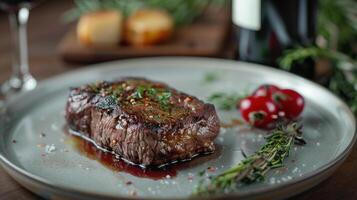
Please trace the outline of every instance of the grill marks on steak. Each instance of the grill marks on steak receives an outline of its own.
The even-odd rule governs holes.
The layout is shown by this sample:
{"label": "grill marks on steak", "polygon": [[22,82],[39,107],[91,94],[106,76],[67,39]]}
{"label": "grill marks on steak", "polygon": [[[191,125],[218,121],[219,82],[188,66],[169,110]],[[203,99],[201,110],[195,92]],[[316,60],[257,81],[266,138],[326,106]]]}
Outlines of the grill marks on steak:
{"label": "grill marks on steak", "polygon": [[136,78],[126,78],[115,82],[102,82],[71,89],[66,108],[66,119],[70,128],[91,139],[99,146],[120,155],[126,160],[143,166],[154,165],[160,165],[179,160],[189,159],[198,154],[215,151],[215,147],[213,141],[218,134],[220,126],[218,117],[215,110],[214,106],[210,104],[206,104],[195,97],[186,94],[173,89],[162,83]]}

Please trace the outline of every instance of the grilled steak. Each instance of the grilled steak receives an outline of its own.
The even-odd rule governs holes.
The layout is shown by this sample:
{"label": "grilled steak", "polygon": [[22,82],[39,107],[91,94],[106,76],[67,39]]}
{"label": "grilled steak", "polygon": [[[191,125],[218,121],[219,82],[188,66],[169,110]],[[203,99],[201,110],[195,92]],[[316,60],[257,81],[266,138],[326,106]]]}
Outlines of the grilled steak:
{"label": "grilled steak", "polygon": [[71,89],[66,108],[66,118],[69,128],[75,131],[81,135],[91,139],[99,146],[120,155],[125,160],[143,166],[156,166],[165,164],[180,160],[189,159],[199,154],[211,152],[215,150],[213,141],[218,134],[220,126],[218,117],[213,105],[205,103],[193,96],[180,92],[161,83],[139,78],[127,78],[114,82],[102,82]]}

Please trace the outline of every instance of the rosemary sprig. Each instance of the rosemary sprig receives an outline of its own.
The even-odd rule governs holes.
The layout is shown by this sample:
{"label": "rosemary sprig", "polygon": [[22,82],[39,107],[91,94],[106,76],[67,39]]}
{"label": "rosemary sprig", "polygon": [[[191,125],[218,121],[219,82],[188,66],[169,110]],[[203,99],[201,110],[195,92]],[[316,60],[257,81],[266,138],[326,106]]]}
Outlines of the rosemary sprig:
{"label": "rosemary sprig", "polygon": [[325,49],[317,47],[311,46],[313,47],[307,47],[303,48],[303,47],[298,48],[285,51],[284,54],[278,61],[281,68],[289,71],[294,62],[303,62],[305,59],[310,58],[325,58],[329,59],[333,61],[350,63],[355,66],[357,66],[357,61],[344,54],[340,52],[334,51],[329,49]]}
{"label": "rosemary sprig", "polygon": [[279,63],[280,67],[285,70],[289,71],[294,62],[298,63],[303,61],[308,58],[317,59],[321,58],[330,60],[333,66],[332,73],[331,77],[329,77],[329,82],[326,86],[327,88],[342,99],[347,103],[354,114],[357,114],[357,61],[347,55],[340,52],[335,51],[316,47],[307,47],[305,48],[299,48],[291,50],[286,51],[284,55],[280,58]]}
{"label": "rosemary sprig", "polygon": [[266,143],[254,154],[245,158],[245,159],[235,166],[216,176],[210,178],[208,183],[201,181],[193,195],[203,196],[207,195],[233,191],[241,184],[248,184],[263,181],[266,174],[269,170],[283,166],[284,159],[288,157],[291,148],[293,144],[302,145],[306,143],[302,137],[301,127],[295,122],[292,122],[286,125],[282,125],[271,131],[270,135],[266,139]]}
{"label": "rosemary sprig", "polygon": [[64,14],[64,21],[70,21],[74,20],[84,14],[91,11],[100,10],[118,10],[122,12],[125,16],[129,15],[138,9],[147,7],[154,8],[164,9],[171,14],[174,20],[177,25],[183,25],[192,23],[194,19],[201,15],[205,10],[209,6],[213,4],[221,6],[225,4],[227,0],[163,0],[74,0],[75,7]]}

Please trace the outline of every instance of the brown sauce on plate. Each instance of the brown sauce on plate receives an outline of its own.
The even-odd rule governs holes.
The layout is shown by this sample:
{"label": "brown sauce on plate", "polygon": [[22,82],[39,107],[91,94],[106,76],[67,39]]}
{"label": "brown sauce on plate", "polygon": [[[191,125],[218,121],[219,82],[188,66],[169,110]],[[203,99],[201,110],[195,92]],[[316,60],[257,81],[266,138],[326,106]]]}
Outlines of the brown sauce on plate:
{"label": "brown sauce on plate", "polygon": [[232,120],[231,118],[231,122],[227,123],[221,123],[221,127],[224,128],[233,128],[237,126],[243,125],[244,123],[242,120],[233,118]]}
{"label": "brown sauce on plate", "polygon": [[121,172],[128,173],[134,176],[143,178],[147,178],[157,180],[170,177],[171,178],[176,176],[179,170],[180,170],[194,166],[218,157],[221,151],[220,147],[216,145],[216,152],[210,153],[195,156],[193,160],[178,161],[172,164],[169,164],[162,167],[157,168],[157,167],[144,168],[140,166],[129,163],[120,158],[119,156],[100,148],[93,143],[93,141],[88,140],[79,136],[74,132],[67,129],[66,128],[66,132],[74,149],[82,155],[92,160],[96,160],[106,167],[116,172]]}

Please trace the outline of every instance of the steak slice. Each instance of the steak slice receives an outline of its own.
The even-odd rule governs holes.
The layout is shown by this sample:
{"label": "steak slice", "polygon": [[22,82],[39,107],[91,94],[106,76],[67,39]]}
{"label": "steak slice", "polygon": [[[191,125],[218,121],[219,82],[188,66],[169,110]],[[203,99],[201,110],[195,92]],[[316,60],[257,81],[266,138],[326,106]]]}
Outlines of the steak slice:
{"label": "steak slice", "polygon": [[219,132],[220,126],[219,119],[212,104],[207,104],[193,96],[178,91],[162,83],[139,78],[126,78],[113,82],[100,82],[71,89],[66,107],[66,118],[69,128],[83,136],[94,141],[98,146],[117,154],[127,161],[143,166],[158,166],[181,160],[189,159],[199,154],[213,152],[215,147],[213,142]]}

